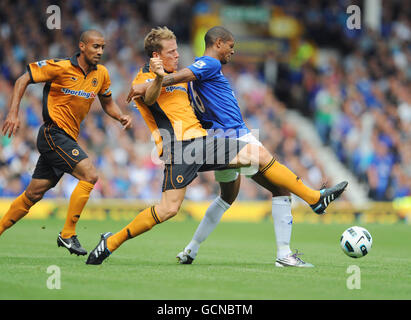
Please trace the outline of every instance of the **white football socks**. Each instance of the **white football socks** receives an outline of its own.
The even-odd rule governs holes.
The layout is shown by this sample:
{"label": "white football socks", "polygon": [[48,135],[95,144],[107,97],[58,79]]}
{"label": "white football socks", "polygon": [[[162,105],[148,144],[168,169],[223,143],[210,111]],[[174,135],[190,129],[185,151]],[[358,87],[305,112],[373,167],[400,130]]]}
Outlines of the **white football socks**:
{"label": "white football socks", "polygon": [[222,216],[230,207],[230,205],[218,196],[212,203],[207,210],[196,231],[191,242],[187,246],[184,251],[191,250],[190,255],[193,259],[196,257],[200,244],[207,238],[216,227],[220,220]]}
{"label": "white football socks", "polygon": [[290,242],[292,230],[291,200],[290,196],[278,196],[272,198],[272,218],[273,216],[275,234],[277,247],[277,260],[285,257],[291,253],[290,246]]}
{"label": "white football socks", "polygon": [[[289,196],[278,196],[272,198],[272,214],[277,247],[277,258],[280,259],[285,257],[291,253],[290,246],[290,242],[292,230],[291,199]],[[220,221],[222,216],[231,206],[218,196],[212,203],[207,210],[196,231],[190,243],[186,246],[185,251],[190,250],[190,256],[194,259],[198,252],[201,243],[204,242],[211,233],[216,227]]]}

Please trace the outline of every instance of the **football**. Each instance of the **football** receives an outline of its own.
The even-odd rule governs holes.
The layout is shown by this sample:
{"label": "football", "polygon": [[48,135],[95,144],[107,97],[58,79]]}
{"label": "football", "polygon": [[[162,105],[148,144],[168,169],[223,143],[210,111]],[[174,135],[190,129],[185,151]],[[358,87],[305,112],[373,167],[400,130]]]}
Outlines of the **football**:
{"label": "football", "polygon": [[373,242],[371,234],[364,228],[357,226],[352,226],[344,231],[340,239],[340,244],[343,251],[347,256],[354,258],[360,258],[368,254],[372,247],[372,242]]}

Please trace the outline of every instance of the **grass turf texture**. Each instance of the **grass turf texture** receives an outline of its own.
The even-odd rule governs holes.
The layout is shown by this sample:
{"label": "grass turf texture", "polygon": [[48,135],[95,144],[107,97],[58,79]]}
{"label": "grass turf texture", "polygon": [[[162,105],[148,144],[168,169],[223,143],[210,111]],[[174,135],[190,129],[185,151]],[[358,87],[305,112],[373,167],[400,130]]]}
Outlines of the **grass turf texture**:
{"label": "grass turf texture", "polygon": [[[304,252],[303,259],[314,264],[316,268],[275,268],[274,263],[274,233],[271,221],[256,223],[221,223],[200,249],[199,255],[192,265],[177,265],[175,256],[190,240],[198,222],[190,220],[179,222],[170,221],[154,228],[149,232],[127,242],[121,247],[100,266],[85,265],[86,256],[80,257],[71,254],[64,248],[57,248],[56,238],[63,224],[62,220],[51,219],[47,220],[22,220],[0,237],[0,299],[137,299],[142,300],[183,299],[241,299],[262,300],[285,299],[411,299],[411,282],[409,246],[411,242],[411,227],[403,224],[389,225],[362,225],[371,232],[374,242],[372,250],[365,258],[353,259],[344,255],[339,244],[339,237],[349,225],[294,224],[291,246]],[[96,246],[101,232],[111,231],[116,232],[125,225],[125,221],[83,221],[79,222],[77,233],[82,244],[89,252]],[[48,290],[46,284],[49,275],[46,269],[51,265],[58,265],[61,271],[61,290]],[[347,269],[350,265],[358,265],[361,271],[361,289],[349,290],[346,285],[348,276]]]}

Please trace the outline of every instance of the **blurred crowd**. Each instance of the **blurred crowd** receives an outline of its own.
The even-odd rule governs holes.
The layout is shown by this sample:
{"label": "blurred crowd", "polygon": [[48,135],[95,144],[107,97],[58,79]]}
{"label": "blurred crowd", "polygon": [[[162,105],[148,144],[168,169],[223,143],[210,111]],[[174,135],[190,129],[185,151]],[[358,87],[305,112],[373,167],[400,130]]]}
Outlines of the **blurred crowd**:
{"label": "blurred crowd", "polygon": [[369,189],[369,197],[375,200],[384,201],[411,195],[411,2],[402,0],[394,1],[383,1],[380,32],[367,28],[363,23],[361,30],[350,30],[345,27],[344,10],[347,6],[347,1],[336,1],[325,8],[320,6],[321,1],[311,0],[307,10],[302,10],[301,6],[292,6],[290,13],[302,21],[307,28],[304,40],[326,47],[332,53],[319,55],[316,62],[310,54],[299,60],[298,68],[291,64],[282,67],[279,76],[283,81],[275,87],[279,95],[287,105],[295,107],[307,116],[312,118],[324,144],[329,145],[341,160]]}
{"label": "blurred crowd", "polygon": [[[286,120],[285,114],[288,108],[295,108],[313,119],[324,143],[330,145],[343,163],[370,187],[370,197],[379,201],[411,194],[411,156],[410,45],[411,29],[409,17],[392,10],[391,14],[384,14],[384,32],[380,35],[369,31],[340,33],[341,41],[334,41],[336,51],[342,53],[341,57],[331,55],[319,63],[307,57],[279,63],[273,58],[260,65],[237,63],[225,65],[223,70],[233,87],[240,104],[246,122],[250,129],[258,128],[259,138],[270,151],[277,154],[280,160],[294,171],[311,187],[316,188],[330,180],[326,175],[319,155],[309,141],[299,138],[295,126]],[[167,25],[177,36],[180,48],[190,40],[190,12],[203,1],[89,1],[83,0],[65,1],[59,4],[63,16],[61,30],[48,30],[45,23],[47,16],[44,8],[52,4],[47,1],[0,1],[0,115],[3,120],[7,113],[14,82],[25,70],[27,63],[47,58],[68,57],[77,51],[78,37],[82,30],[96,28],[104,32],[107,43],[102,63],[108,68],[111,77],[113,97],[123,110],[133,115],[134,121],[132,130],[125,131],[103,112],[97,98],[82,125],[79,142],[99,169],[99,179],[91,197],[120,198],[150,200],[160,198],[163,173],[162,165],[156,165],[152,158],[156,151],[149,131],[138,111],[125,102],[130,85],[138,70],[146,61],[143,46],[144,35],[155,25]],[[11,139],[2,136],[0,146],[0,196],[14,197],[20,194],[29,183],[38,155],[36,144],[37,131],[42,122],[42,84],[32,84],[28,88],[20,106],[21,127],[17,135]],[[296,1],[271,1],[283,8],[287,14],[298,16],[307,28],[304,40],[324,45],[315,30],[327,30],[331,33],[345,29],[323,25],[340,23],[339,19],[332,19],[335,8],[320,1],[312,1],[308,11]],[[213,172],[202,173],[188,188],[186,197],[193,200],[212,200],[219,191]],[[243,178],[239,198],[245,200],[269,199],[271,195],[249,179]],[[59,184],[47,193],[45,197],[69,197],[78,180],[66,174]],[[192,62],[181,51],[181,67]]]}

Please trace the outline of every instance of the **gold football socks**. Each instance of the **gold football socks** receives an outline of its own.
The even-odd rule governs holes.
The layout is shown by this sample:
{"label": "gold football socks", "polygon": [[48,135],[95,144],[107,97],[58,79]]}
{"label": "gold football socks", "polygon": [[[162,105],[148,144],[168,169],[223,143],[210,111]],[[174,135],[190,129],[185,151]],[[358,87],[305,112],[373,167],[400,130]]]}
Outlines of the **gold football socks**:
{"label": "gold football socks", "polygon": [[0,221],[0,235],[7,229],[9,228],[26,215],[34,204],[34,203],[29,200],[24,192],[12,202],[9,209]]}
{"label": "gold football socks", "polygon": [[311,205],[316,203],[320,198],[320,191],[312,189],[307,186],[291,171],[285,166],[280,163],[273,158],[265,167],[259,170],[259,173],[263,175],[272,183],[279,186],[283,187],[287,189],[294,194],[298,196],[304,200]]}
{"label": "gold football socks", "polygon": [[161,223],[161,221],[155,211],[154,206],[147,208],[141,212],[124,228],[115,234],[111,236],[107,239],[107,247],[110,252],[112,252],[118,248],[121,244],[127,240],[135,237],[151,229],[155,225]]}
{"label": "gold football socks", "polygon": [[61,237],[66,239],[71,237],[75,234],[75,230],[76,224],[80,217],[81,213],[87,202],[89,198],[90,194],[94,187],[94,184],[84,181],[79,181],[76,187],[71,195],[67,215],[66,220],[63,229],[61,233]]}

